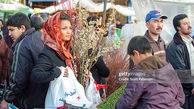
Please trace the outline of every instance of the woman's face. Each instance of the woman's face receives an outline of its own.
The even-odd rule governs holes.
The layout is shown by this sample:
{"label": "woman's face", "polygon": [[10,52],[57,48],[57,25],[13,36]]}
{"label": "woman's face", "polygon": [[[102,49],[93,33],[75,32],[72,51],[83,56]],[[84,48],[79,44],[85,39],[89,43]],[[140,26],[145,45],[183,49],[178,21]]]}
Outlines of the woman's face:
{"label": "woman's face", "polygon": [[2,21],[0,21],[0,31],[3,26]]}
{"label": "woman's face", "polygon": [[112,27],[111,32],[112,36],[115,32],[116,30],[116,27]]}
{"label": "woman's face", "polygon": [[62,37],[62,41],[65,42],[70,40],[72,33],[72,26],[70,22],[71,21],[65,20],[61,20],[61,27]]}

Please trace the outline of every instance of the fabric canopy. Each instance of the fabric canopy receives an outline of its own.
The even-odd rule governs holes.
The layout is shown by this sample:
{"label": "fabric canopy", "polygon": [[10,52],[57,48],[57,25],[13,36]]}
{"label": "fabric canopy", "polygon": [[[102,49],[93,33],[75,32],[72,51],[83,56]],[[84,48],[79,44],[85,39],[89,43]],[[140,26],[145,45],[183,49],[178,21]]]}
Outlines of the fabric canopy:
{"label": "fabric canopy", "polygon": [[4,3],[0,3],[0,12],[7,12],[11,13],[24,12],[32,13],[34,11],[32,9],[27,6],[16,2],[10,1],[10,3],[8,4]]}
{"label": "fabric canopy", "polygon": [[[73,8],[77,5],[78,1],[80,1],[81,7],[86,9],[87,11],[92,12],[103,12],[104,3],[94,3],[93,1],[89,0],[67,0],[67,1],[56,6],[51,6],[47,8],[40,10],[40,13],[51,13],[55,12],[59,10],[70,9],[68,8]],[[106,11],[107,10],[110,8],[113,8],[117,10],[120,13],[125,16],[134,16],[135,14],[135,12],[132,7],[123,6],[119,5],[111,4],[112,3],[107,3]]]}

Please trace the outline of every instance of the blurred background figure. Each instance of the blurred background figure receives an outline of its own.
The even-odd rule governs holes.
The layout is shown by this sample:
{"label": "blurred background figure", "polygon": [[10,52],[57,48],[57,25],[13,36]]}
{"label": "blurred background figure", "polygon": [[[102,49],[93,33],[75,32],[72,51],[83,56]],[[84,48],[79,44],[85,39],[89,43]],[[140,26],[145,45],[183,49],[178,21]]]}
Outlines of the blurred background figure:
{"label": "blurred background figure", "polygon": [[112,24],[111,24],[108,29],[109,34],[108,34],[106,42],[106,45],[109,45],[110,44],[113,50],[119,48],[120,48],[120,44],[121,40],[117,34],[116,31],[116,25]]}
{"label": "blurred background figure", "polygon": [[2,32],[1,30],[0,37],[0,84],[5,84],[6,82],[6,77],[8,70],[8,62],[9,48],[6,43],[4,39],[3,38]]}
{"label": "blurred background figure", "polygon": [[116,21],[116,28],[122,29],[123,25],[121,24],[120,19],[117,18]]}
{"label": "blurred background figure", "polygon": [[[36,14],[32,14],[31,17],[36,17],[34,16],[41,17],[42,18],[44,22],[49,18],[49,14],[47,13],[34,13]],[[31,19],[31,18],[30,17],[30,19]]]}
{"label": "blurred background figure", "polygon": [[13,42],[14,41],[10,38],[12,37],[9,37],[9,32],[7,26],[6,26],[4,21],[1,19],[0,20],[0,34],[1,36],[5,41],[9,48],[12,46]]}
{"label": "blurred background figure", "polygon": [[42,28],[44,23],[44,21],[41,17],[37,16],[33,16],[30,18],[31,22],[31,27],[35,28],[36,31],[38,31],[42,32]]}
{"label": "blurred background figure", "polygon": [[[102,56],[100,56],[97,60],[97,61],[94,65],[90,70],[92,74],[92,76],[97,83],[98,84],[105,85],[106,83],[106,79],[109,75],[110,73],[109,69],[106,65],[104,61]],[[87,21],[90,26],[90,22],[94,21],[92,22],[94,22],[100,19],[99,18],[99,17],[95,15],[92,15],[88,17],[87,20]],[[106,92],[104,88],[101,88],[99,91],[100,95],[103,101],[104,100],[106,99]],[[88,53],[91,54],[92,54],[93,47],[90,48],[92,49],[89,49]],[[95,33],[94,36],[91,37],[98,37],[96,36],[95,35],[96,34],[98,34],[96,30]],[[96,26],[95,22],[94,24],[93,24],[95,28]],[[96,43],[93,44],[96,45]],[[96,51],[99,52],[101,51]]]}

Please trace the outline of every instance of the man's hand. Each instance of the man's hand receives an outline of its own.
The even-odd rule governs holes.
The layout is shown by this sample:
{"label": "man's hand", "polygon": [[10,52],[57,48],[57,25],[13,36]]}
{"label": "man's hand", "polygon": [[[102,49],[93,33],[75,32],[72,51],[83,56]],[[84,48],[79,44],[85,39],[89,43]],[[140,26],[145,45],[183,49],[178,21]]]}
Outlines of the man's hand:
{"label": "man's hand", "polygon": [[192,96],[194,93],[194,87],[191,92]]}
{"label": "man's hand", "polygon": [[8,109],[8,103],[4,100],[3,100],[0,105],[0,109]]}
{"label": "man's hand", "polygon": [[106,95],[107,94],[103,93],[101,98],[103,102],[105,99],[106,101]]}

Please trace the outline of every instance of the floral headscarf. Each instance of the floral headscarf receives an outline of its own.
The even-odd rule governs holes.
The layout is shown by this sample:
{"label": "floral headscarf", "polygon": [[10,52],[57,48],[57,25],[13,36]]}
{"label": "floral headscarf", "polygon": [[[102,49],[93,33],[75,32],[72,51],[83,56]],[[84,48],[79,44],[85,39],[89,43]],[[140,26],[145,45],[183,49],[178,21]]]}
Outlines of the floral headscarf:
{"label": "floral headscarf", "polygon": [[112,24],[111,24],[108,29],[109,34],[107,38],[108,40],[108,42],[112,42],[116,36],[117,37],[118,37],[116,33],[116,30],[114,34],[111,33],[112,28],[117,26]]}
{"label": "floral headscarf", "polygon": [[60,16],[62,12],[63,14],[62,10],[61,12],[58,12],[52,16],[48,18],[46,22],[44,23],[43,28],[43,34],[42,39],[45,45],[49,46],[51,48],[56,51],[63,60],[65,60],[67,67],[68,65],[71,69],[72,67],[72,62],[71,64],[72,56],[70,53],[70,45],[72,36],[70,39],[66,44],[66,46],[64,49],[64,45],[62,43],[62,37],[60,21]]}

